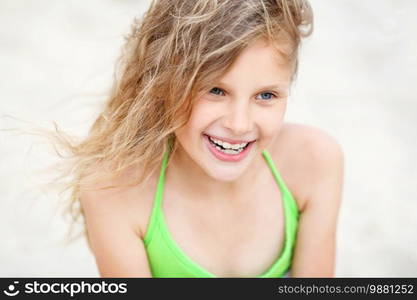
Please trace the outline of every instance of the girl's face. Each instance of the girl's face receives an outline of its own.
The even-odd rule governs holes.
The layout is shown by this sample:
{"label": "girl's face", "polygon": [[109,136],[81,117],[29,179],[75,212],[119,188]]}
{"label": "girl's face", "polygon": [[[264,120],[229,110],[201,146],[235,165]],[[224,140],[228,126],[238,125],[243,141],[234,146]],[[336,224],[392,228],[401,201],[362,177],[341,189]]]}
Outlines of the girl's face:
{"label": "girl's face", "polygon": [[234,181],[247,170],[253,160],[275,139],[281,128],[286,108],[286,103],[293,70],[293,65],[278,55],[275,49],[263,40],[257,40],[244,49],[224,76],[217,82],[213,83],[212,89],[196,100],[192,108],[191,116],[186,125],[176,131],[176,136],[180,145],[178,151],[187,156],[211,177],[220,181]]}

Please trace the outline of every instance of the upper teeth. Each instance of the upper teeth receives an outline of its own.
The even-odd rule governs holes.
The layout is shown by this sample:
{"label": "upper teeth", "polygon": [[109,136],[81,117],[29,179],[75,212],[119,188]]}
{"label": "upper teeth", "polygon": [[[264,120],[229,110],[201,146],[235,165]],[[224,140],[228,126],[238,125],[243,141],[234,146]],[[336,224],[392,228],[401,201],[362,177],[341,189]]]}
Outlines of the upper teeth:
{"label": "upper teeth", "polygon": [[233,149],[237,150],[244,147],[249,143],[245,142],[247,143],[236,144],[232,144],[216,139],[212,137],[209,137],[212,141],[224,147],[225,148]]}

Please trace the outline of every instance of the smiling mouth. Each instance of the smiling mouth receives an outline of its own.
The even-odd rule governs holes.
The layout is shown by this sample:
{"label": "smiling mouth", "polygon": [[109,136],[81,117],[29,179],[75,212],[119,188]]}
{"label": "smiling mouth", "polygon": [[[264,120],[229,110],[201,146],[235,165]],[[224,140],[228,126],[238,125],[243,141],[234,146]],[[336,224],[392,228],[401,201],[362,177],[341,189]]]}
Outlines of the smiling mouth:
{"label": "smiling mouth", "polygon": [[209,136],[211,135],[203,134],[207,137],[209,142],[216,148],[221,151],[228,154],[238,154],[243,151],[251,144],[256,141],[256,140],[249,142],[245,142],[237,144],[232,144],[216,138]]}
{"label": "smiling mouth", "polygon": [[230,144],[221,140],[219,140],[208,135],[203,133],[203,139],[209,151],[217,160],[225,162],[231,162],[235,163],[244,160],[252,150],[254,144],[255,144],[256,140],[249,142],[245,142],[238,144]]}

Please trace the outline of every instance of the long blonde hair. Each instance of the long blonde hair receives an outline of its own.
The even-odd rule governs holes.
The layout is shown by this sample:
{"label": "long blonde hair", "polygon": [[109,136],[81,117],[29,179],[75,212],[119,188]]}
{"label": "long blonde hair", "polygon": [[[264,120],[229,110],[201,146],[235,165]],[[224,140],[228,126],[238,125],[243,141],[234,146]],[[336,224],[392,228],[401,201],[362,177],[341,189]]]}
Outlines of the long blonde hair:
{"label": "long blonde hair", "polygon": [[[72,216],[72,221],[76,222],[82,214],[82,209],[79,203],[80,192],[106,179],[114,178],[131,166],[140,166],[132,177],[134,180],[125,186],[132,186],[146,181],[154,170],[158,168],[165,152],[171,144],[173,152],[177,147],[174,131],[186,124],[190,115],[193,101],[204,91],[210,90],[211,84],[227,70],[245,46],[255,39],[262,37],[268,39],[283,54],[298,65],[298,50],[301,38],[310,35],[313,27],[312,10],[307,0],[247,0],[243,1],[229,0],[154,0],[142,17],[135,19],[128,35],[116,68],[114,84],[104,108],[92,125],[86,138],[79,140],[69,136],[56,128],[53,134],[58,149],[68,154],[63,156],[60,179],[69,178],[64,190],[70,189],[70,197],[66,211]],[[292,51],[284,51],[278,46],[284,41],[290,43]],[[113,184],[101,188],[113,188]]]}

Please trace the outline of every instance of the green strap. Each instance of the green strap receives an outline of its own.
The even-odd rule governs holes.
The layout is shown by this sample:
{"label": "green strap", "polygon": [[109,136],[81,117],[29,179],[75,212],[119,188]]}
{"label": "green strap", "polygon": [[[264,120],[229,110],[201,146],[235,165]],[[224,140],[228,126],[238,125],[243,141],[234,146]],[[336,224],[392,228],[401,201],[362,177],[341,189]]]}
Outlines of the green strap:
{"label": "green strap", "polygon": [[154,235],[152,234],[157,223],[160,215],[158,212],[160,211],[161,201],[162,201],[165,181],[165,170],[167,166],[169,151],[166,151],[164,154],[158,182],[157,189],[156,193],[155,193],[153,209],[152,208],[150,223],[148,226],[147,232],[144,238],[144,242],[147,246],[150,242],[150,238]]}

